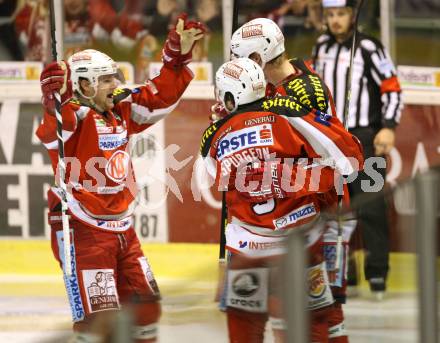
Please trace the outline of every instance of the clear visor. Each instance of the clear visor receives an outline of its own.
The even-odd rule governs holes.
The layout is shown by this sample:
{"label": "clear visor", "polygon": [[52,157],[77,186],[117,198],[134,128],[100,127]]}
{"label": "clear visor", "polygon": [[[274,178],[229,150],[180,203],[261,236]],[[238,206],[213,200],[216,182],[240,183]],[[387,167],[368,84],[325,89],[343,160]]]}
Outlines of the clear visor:
{"label": "clear visor", "polygon": [[116,73],[101,75],[98,78],[98,83],[97,87],[100,89],[105,89],[113,87],[115,83],[117,88],[118,87],[126,83],[125,77],[123,73],[119,68]]}
{"label": "clear visor", "polygon": [[123,69],[118,68],[115,77],[120,83],[120,84],[124,84],[126,83],[126,79],[124,74],[122,70]]}

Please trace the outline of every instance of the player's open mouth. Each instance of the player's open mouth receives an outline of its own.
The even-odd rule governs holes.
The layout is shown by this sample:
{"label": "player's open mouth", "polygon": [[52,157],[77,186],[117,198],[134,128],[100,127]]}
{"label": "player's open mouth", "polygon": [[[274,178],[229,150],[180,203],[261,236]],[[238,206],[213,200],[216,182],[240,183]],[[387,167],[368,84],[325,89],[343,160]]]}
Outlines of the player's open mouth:
{"label": "player's open mouth", "polygon": [[107,95],[107,98],[112,99],[113,99],[113,93],[111,93]]}

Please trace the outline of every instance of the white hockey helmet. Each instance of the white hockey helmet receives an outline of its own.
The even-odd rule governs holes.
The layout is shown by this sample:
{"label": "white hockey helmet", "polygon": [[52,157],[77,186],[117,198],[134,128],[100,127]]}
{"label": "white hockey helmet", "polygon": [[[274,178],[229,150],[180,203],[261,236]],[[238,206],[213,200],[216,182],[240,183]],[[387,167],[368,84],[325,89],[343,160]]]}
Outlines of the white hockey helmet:
{"label": "white hockey helmet", "polygon": [[338,7],[356,7],[356,0],[322,0],[322,4],[323,8]]}
{"label": "white hockey helmet", "polygon": [[[215,86],[216,97],[229,112],[234,112],[238,106],[250,103],[265,97],[266,83],[262,68],[255,62],[248,58],[238,58],[236,59],[225,63],[217,70],[215,78]],[[235,106],[232,110],[227,109],[225,99],[227,92],[231,94],[233,98]]]}
{"label": "white hockey helmet", "polygon": [[95,90],[95,95],[97,91],[98,81],[98,77],[105,75],[114,75],[118,78],[120,76],[117,65],[111,57],[99,51],[91,49],[86,49],[72,55],[68,60],[68,62],[71,72],[72,89],[84,97],[89,98],[93,97],[87,97],[82,93],[79,81],[82,79],[87,79]]}
{"label": "white hockey helmet", "polygon": [[257,53],[261,56],[262,62],[262,68],[264,68],[266,63],[281,55],[285,51],[284,36],[277,24],[271,20],[266,18],[257,18],[246,23],[233,33],[230,44],[233,56],[238,57],[248,57],[253,53]]}

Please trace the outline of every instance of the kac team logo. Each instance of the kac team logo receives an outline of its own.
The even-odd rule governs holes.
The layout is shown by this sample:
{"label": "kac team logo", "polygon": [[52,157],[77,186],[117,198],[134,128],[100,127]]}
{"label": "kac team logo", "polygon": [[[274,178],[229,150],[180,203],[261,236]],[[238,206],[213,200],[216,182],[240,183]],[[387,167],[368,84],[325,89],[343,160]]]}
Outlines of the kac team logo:
{"label": "kac team logo", "polygon": [[266,146],[273,145],[274,143],[272,128],[272,124],[266,124],[262,125],[254,126],[231,132],[224,136],[219,142],[217,150],[217,156],[218,160],[222,160],[222,159],[239,151],[250,148],[260,146]]}
{"label": "kac team logo", "polygon": [[130,161],[130,156],[124,151],[118,150],[111,156],[105,168],[105,172],[108,177],[112,180],[118,183],[124,181],[128,174],[129,165]]}

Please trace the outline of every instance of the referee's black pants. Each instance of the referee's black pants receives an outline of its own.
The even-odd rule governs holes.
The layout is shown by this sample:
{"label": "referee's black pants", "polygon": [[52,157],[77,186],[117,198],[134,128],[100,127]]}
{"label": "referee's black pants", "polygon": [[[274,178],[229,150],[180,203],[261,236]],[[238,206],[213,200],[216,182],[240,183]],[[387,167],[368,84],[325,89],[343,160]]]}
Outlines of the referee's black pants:
{"label": "referee's black pants", "polygon": [[[359,199],[360,203],[357,213],[360,228],[362,229],[363,246],[365,250],[365,260],[364,269],[366,280],[384,279],[383,286],[379,283],[374,285],[370,280],[370,287],[374,290],[385,290],[386,285],[385,283],[389,268],[389,231],[387,207],[384,195],[383,189],[378,192],[366,192],[362,189],[361,184],[362,180],[366,180],[372,183],[376,182],[371,178],[372,173],[365,170],[360,172],[355,181],[349,183],[349,190],[352,201],[356,207],[356,199]],[[350,130],[351,133],[358,137],[363,146],[365,159],[375,157],[373,141],[377,131],[369,127]],[[386,168],[381,168],[375,163],[371,165],[375,172],[380,173],[385,183]]]}

